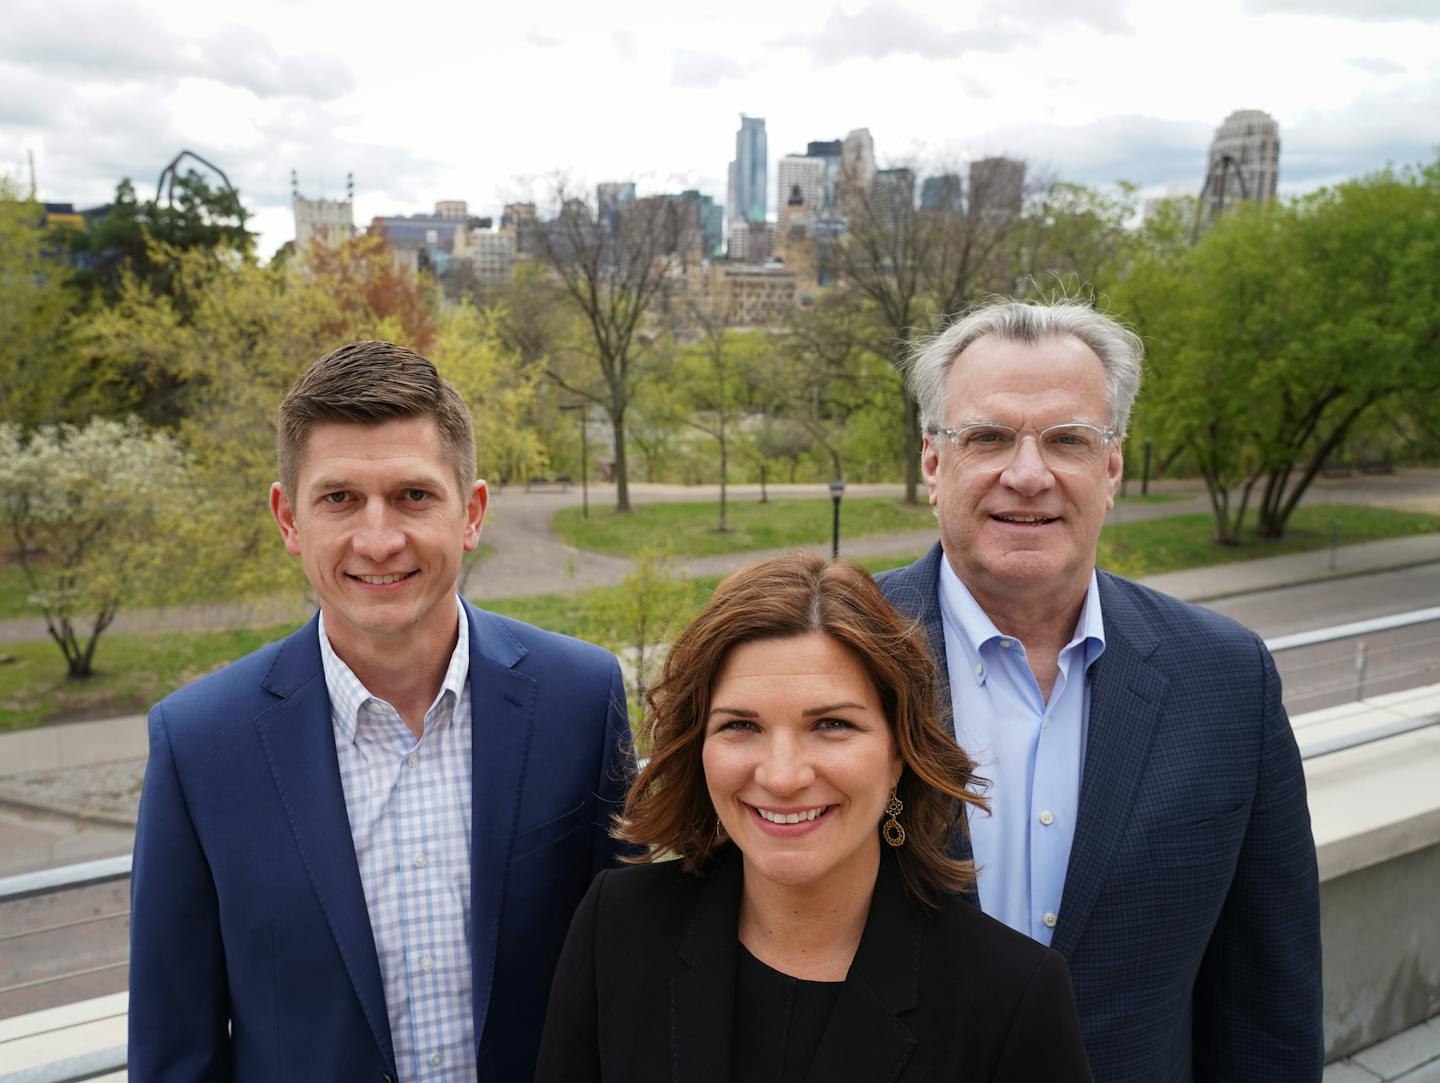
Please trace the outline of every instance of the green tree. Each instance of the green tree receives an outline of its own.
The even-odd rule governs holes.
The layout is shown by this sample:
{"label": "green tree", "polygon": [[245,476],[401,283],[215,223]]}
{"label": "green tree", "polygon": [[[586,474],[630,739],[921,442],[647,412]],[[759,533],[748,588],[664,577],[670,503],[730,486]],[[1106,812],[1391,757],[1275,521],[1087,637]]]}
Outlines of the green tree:
{"label": "green tree", "polygon": [[24,198],[14,184],[0,176],[0,421],[12,421],[27,429],[41,423],[78,419],[78,393],[68,265],[45,235],[42,207],[32,199]]}
{"label": "green tree", "polygon": [[140,200],[129,177],[119,181],[113,203],[83,231],[67,231],[64,235],[81,268],[76,276],[79,289],[107,304],[118,298],[123,277],[127,272],[149,283],[155,293],[168,294],[177,269],[171,253],[190,250],[229,254],[245,260],[253,259],[255,235],[245,227],[249,216],[237,192],[230,188],[212,186],[199,171],[192,169],[177,177],[164,198]]}
{"label": "green tree", "polygon": [[123,606],[161,587],[184,558],[178,527],[194,499],[183,454],[169,435],[146,431],[137,423],[95,419],[83,427],[44,425],[26,437],[15,423],[0,423],[0,514],[17,547],[21,568],[31,589],[30,602],[43,613],[48,632],[65,658],[69,677],[77,679],[91,675],[97,642]]}
{"label": "green tree", "polygon": [[625,420],[645,374],[645,359],[657,331],[645,332],[645,319],[664,285],[677,251],[691,247],[683,238],[676,240],[674,208],[662,196],[635,200],[624,207],[614,227],[599,220],[593,208],[561,187],[554,193],[558,211],[554,219],[538,226],[535,232],[541,257],[559,284],[567,302],[586,327],[586,354],[592,379],[580,379],[553,358],[546,374],[565,390],[602,406],[611,421],[615,450],[616,511],[630,511]]}
{"label": "green tree", "polygon": [[1378,414],[1403,411],[1405,400],[1440,390],[1440,285],[1432,271],[1440,260],[1440,165],[1374,174],[1288,203],[1234,208],[1183,252],[1152,250],[1138,259],[1118,292],[1148,339],[1151,366],[1144,408],[1146,423],[1192,454],[1207,484],[1216,520],[1217,541],[1237,543],[1254,499],[1260,534],[1278,538],[1309,485],[1358,425]]}

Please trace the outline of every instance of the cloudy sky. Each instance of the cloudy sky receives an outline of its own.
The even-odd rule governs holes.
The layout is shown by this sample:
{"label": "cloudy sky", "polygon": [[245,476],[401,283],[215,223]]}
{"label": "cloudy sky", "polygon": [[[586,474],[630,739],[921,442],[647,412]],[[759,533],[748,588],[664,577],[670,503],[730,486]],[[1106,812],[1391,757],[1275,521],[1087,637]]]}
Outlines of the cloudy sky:
{"label": "cloudy sky", "polygon": [[1440,0],[980,0],[764,0],[476,4],[438,0],[324,5],[301,0],[213,4],[174,0],[7,0],[0,28],[0,172],[28,179],[27,153],[33,154],[42,200],[105,203],[123,175],[149,195],[164,164],[185,147],[223,168],[253,211],[267,253],[291,236],[290,170],[309,197],[342,195],[347,171],[355,174],[357,218],[430,209],[437,199],[465,199],[478,214],[542,190],[558,174],[579,185],[634,178],[643,191],[698,187],[721,201],[739,113],[766,117],[772,174],[779,156],[863,126],[872,131],[879,161],[957,164],[988,153],[1021,156],[1064,179],[1104,185],[1125,178],[1157,193],[1175,185],[1197,190],[1212,130],[1234,108],[1264,108],[1282,125],[1281,186],[1291,193],[1395,163],[1433,160],[1440,143]]}

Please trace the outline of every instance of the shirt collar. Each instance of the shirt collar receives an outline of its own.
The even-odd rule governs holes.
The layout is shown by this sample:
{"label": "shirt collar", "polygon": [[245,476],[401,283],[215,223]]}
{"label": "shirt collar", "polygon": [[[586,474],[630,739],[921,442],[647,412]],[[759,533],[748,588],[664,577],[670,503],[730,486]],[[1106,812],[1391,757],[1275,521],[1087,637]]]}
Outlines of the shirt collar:
{"label": "shirt collar", "polygon": [[[947,559],[941,558],[939,589],[942,618],[974,657],[978,658],[984,645],[1011,637],[1000,631],[959,578]],[[1104,651],[1105,639],[1097,575],[1092,568],[1084,601],[1071,639],[1062,652],[1084,643],[1085,667],[1089,667]]]}
{"label": "shirt collar", "polygon": [[[359,724],[368,713],[363,710],[369,702],[384,702],[372,694],[334,650],[325,631],[323,610],[318,618],[318,634],[325,680],[332,707],[332,718],[344,739],[352,743],[356,740]],[[428,718],[435,705],[449,692],[458,703],[468,678],[470,655],[467,613],[457,594],[458,631],[457,640],[435,700],[426,714]]]}

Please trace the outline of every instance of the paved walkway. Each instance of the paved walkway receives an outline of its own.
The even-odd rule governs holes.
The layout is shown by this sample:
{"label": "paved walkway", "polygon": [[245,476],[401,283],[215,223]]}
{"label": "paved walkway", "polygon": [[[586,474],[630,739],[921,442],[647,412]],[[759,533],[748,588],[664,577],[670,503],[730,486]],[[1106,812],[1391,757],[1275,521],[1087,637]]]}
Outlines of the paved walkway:
{"label": "paved walkway", "polygon": [[1330,1064],[1325,1070],[1322,1083],[1440,1083],[1440,1015],[1340,1061]]}
{"label": "paved walkway", "polygon": [[[620,583],[631,566],[627,558],[587,551],[568,545],[552,532],[549,523],[558,509],[582,504],[582,490],[572,486],[568,491],[526,492],[520,486],[493,493],[483,539],[496,550],[471,573],[464,594],[475,600],[581,590]],[[304,620],[311,607],[294,598],[124,611],[116,619],[109,634],[225,627]],[[1385,475],[1318,479],[1307,492],[1306,503],[1382,504],[1440,514],[1440,469],[1426,468]],[[1199,481],[1155,481],[1151,491],[1180,497],[1170,502],[1116,505],[1106,522],[1120,523],[1210,511],[1209,504]],[[847,539],[843,535],[843,504],[841,555],[854,558],[916,555],[928,548],[937,536],[930,530]],[[632,503],[715,500],[715,486],[686,486],[632,482]],[[749,553],[675,560],[674,569],[695,577],[718,576],[767,554]],[[46,639],[45,623],[37,618],[0,620],[0,643]],[[775,499],[829,498],[826,484],[770,485],[768,491]],[[899,497],[903,490],[898,484],[849,484],[845,497]],[[614,486],[594,483],[589,488],[590,506],[597,514],[614,506]],[[738,503],[760,499],[759,485],[730,485],[729,498]],[[823,555],[830,553],[827,540],[807,548]],[[1227,565],[1225,575],[1233,575],[1241,565]],[[1224,597],[1209,593],[1181,597]]]}

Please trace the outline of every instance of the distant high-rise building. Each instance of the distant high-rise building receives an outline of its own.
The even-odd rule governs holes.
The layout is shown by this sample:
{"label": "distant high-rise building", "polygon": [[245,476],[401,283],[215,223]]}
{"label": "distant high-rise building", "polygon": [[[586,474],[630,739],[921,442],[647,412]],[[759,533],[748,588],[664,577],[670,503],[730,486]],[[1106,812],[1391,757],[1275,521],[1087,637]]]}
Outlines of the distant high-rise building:
{"label": "distant high-rise building", "polygon": [[1261,110],[1239,110],[1231,113],[1217,129],[1209,151],[1203,199],[1207,213],[1213,216],[1238,199],[1247,199],[1262,203],[1273,200],[1277,188],[1280,145],[1278,122]]}
{"label": "distant high-rise building", "polygon": [[806,157],[822,160],[825,167],[821,212],[824,217],[833,217],[836,204],[836,193],[840,175],[843,147],[842,141],[838,140],[812,141],[807,145]]}
{"label": "distant high-rise building", "polygon": [[975,160],[969,166],[969,206],[972,214],[1007,217],[1017,217],[1022,209],[1026,166],[1024,161],[998,157]]}
{"label": "distant high-rise building", "polygon": [[929,177],[924,180],[921,190],[920,205],[922,210],[957,215],[963,213],[963,191],[962,178],[957,174],[947,173]]}
{"label": "distant high-rise building", "polygon": [[469,217],[467,202],[462,200],[444,200],[436,202],[436,216],[444,218],[455,218],[464,219]]}
{"label": "distant high-rise building", "polygon": [[715,202],[712,196],[703,194],[692,188],[670,198],[680,202],[694,204],[702,258],[709,259],[724,256],[725,237],[724,224],[724,208]]}
{"label": "distant high-rise building", "polygon": [[596,198],[598,218],[604,228],[613,231],[617,225],[621,208],[635,199],[636,191],[634,182],[600,182],[596,188]]}
{"label": "distant high-rise building", "polygon": [[865,205],[876,171],[873,140],[867,127],[850,131],[843,141],[839,175],[837,186],[836,204],[840,211],[847,214],[855,213]]}
{"label": "distant high-rise building", "polygon": [[823,158],[809,156],[787,155],[780,159],[777,171],[777,209],[782,231],[791,216],[801,210],[818,218],[824,206],[826,162]]}
{"label": "distant high-rise building", "polygon": [[913,171],[904,167],[877,171],[874,177],[869,204],[874,224],[884,230],[902,229],[913,215],[915,180]]}
{"label": "distant high-rise building", "polygon": [[763,223],[766,217],[767,147],[767,139],[764,119],[751,117],[742,114],[740,127],[736,134],[736,157],[730,162],[727,202],[728,231],[732,239],[739,237],[743,224],[756,222]]}

